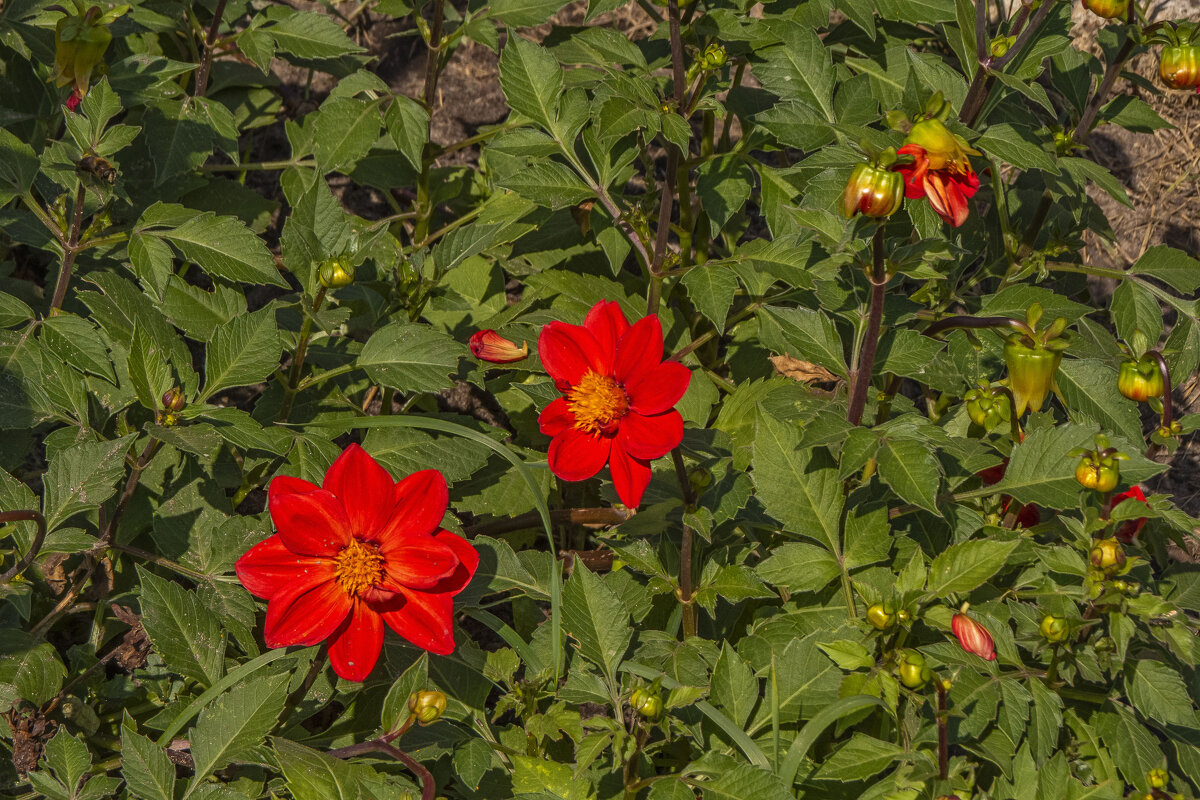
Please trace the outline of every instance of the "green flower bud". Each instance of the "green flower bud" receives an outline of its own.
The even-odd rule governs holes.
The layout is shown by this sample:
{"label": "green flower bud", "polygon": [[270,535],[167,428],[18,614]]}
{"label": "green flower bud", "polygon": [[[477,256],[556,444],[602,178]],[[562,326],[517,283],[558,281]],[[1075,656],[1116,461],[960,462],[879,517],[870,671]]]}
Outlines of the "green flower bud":
{"label": "green flower bud", "polygon": [[416,717],[418,722],[423,726],[431,724],[440,718],[446,709],[447,701],[445,694],[439,691],[423,690],[411,694],[409,701],[410,712]]}
{"label": "green flower bud", "polygon": [[874,627],[879,630],[885,630],[894,626],[896,622],[896,614],[889,612],[883,604],[879,603],[875,603],[868,608],[866,615],[868,622]]}
{"label": "green flower bud", "polygon": [[1050,643],[1057,643],[1062,641],[1067,638],[1069,628],[1066,619],[1052,615],[1046,615],[1042,621],[1039,629],[1042,636]]}
{"label": "green flower bud", "polygon": [[319,277],[321,285],[327,289],[333,289],[345,287],[354,281],[354,267],[346,258],[338,256],[327,260],[320,266]]}
{"label": "green flower bud", "polygon": [[662,713],[663,705],[660,697],[655,693],[640,687],[633,691],[630,700],[631,707],[643,718],[649,720],[657,719]]}

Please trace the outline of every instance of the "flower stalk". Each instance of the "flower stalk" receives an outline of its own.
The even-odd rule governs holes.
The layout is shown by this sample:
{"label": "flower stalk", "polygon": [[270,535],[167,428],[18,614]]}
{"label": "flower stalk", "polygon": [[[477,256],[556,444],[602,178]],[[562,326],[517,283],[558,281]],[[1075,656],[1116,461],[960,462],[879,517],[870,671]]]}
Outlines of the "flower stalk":
{"label": "flower stalk", "polygon": [[287,383],[284,388],[284,396],[280,409],[278,418],[279,422],[286,422],[291,411],[295,397],[299,390],[300,384],[300,376],[302,372],[308,344],[312,333],[313,321],[323,304],[327,289],[322,285],[318,290],[314,298],[311,313],[305,315],[298,338],[296,350],[291,367]]}
{"label": "flower stalk", "polygon": [[873,260],[871,278],[872,289],[868,314],[867,327],[857,366],[851,374],[851,396],[847,419],[854,426],[860,425],[862,420],[879,340],[886,286],[888,281],[883,248],[884,244],[883,225],[876,229],[873,240]]}
{"label": "flower stalk", "polygon": [[26,554],[0,576],[0,584],[6,584],[21,574],[33,561],[37,557],[46,535],[46,524],[43,515],[35,510],[18,510],[0,513],[0,524],[4,524],[22,521],[34,521],[37,525],[37,531]]}
{"label": "flower stalk", "polygon": [[[685,522],[683,526],[680,550],[680,583],[679,594],[681,605],[683,631],[685,640],[696,635],[696,612],[692,599],[693,591],[692,570],[694,539],[694,532]],[[679,447],[675,447],[671,454],[676,473],[685,505],[685,511],[694,511],[697,500],[695,490],[689,479]]]}
{"label": "flower stalk", "polygon": [[72,275],[74,262],[78,253],[81,249],[79,245],[83,219],[84,204],[86,199],[86,190],[82,181],[78,183],[71,226],[67,239],[63,244],[64,250],[63,260],[50,306],[50,315],[56,314],[63,304]]}
{"label": "flower stalk", "polygon": [[215,46],[226,5],[228,0],[218,0],[211,23],[206,36],[204,50],[201,61],[196,73],[194,93],[196,97],[205,97]]}

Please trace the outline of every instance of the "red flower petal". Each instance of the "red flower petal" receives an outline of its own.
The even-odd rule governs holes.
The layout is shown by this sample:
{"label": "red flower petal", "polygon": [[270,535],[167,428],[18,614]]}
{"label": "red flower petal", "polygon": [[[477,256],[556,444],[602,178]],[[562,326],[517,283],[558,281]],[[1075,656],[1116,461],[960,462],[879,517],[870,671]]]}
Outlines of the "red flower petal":
{"label": "red flower petal", "polygon": [[925,196],[925,177],[929,168],[929,163],[926,152],[923,148],[918,145],[909,144],[900,148],[897,152],[902,155],[909,155],[913,157],[913,162],[909,164],[898,164],[892,168],[903,176],[905,185],[905,197],[909,199],[917,199]]}
{"label": "red flower petal", "polygon": [[346,680],[361,682],[367,678],[376,664],[382,648],[384,632],[383,622],[379,613],[363,602],[354,602],[352,611],[330,639],[328,651],[330,663],[338,676]]}
{"label": "red flower petal", "polygon": [[614,367],[614,375],[620,383],[625,384],[653,371],[662,362],[663,348],[663,335],[660,321],[656,315],[650,315],[633,324],[619,342]]}
{"label": "red flower petal", "polygon": [[435,538],[455,551],[459,562],[454,572],[448,577],[443,579],[429,591],[433,593],[446,593],[451,596],[456,595],[466,588],[475,574],[480,562],[480,557],[478,552],[466,539],[450,531],[442,530],[435,533]]}
{"label": "red flower petal", "polygon": [[453,652],[455,646],[453,636],[452,599],[449,594],[431,594],[414,591],[404,591],[404,604],[397,609],[382,611],[381,615],[388,626],[402,637],[418,647],[439,655],[447,655]]}
{"label": "red flower petal", "polygon": [[672,408],[686,392],[691,378],[691,370],[678,361],[666,361],[650,370],[635,376],[625,386],[631,410],[646,415],[659,414]]}
{"label": "red flower petal", "polygon": [[539,356],[546,371],[561,389],[576,384],[589,370],[608,375],[611,362],[605,359],[601,347],[592,333],[584,327],[553,321],[544,326],[539,336],[538,348]]}
{"label": "red flower petal", "polygon": [[575,416],[565,398],[560,397],[552,401],[541,413],[538,418],[539,428],[542,434],[553,437],[575,426]]}
{"label": "red flower petal", "polygon": [[967,199],[959,190],[955,182],[947,181],[943,173],[930,171],[926,176],[925,184],[926,192],[926,198],[933,209],[946,223],[959,227],[965,222],[969,214]]}
{"label": "red flower petal", "polygon": [[477,358],[494,363],[510,363],[522,360],[529,355],[529,349],[527,343],[523,343],[521,347],[517,347],[515,343],[501,336],[494,330],[486,329],[478,331],[470,337],[469,346],[472,352]]}
{"label": "red flower petal", "polygon": [[429,535],[439,528],[448,506],[448,489],[444,476],[437,470],[429,469],[413,473],[396,484],[394,488],[394,505],[390,521],[380,534],[378,540],[383,548],[400,544],[403,538]]}
{"label": "red flower petal", "polygon": [[612,447],[610,462],[610,469],[615,489],[622,503],[631,508],[635,508],[640,504],[642,497],[651,477],[651,470],[647,462],[630,456],[620,445]]}
{"label": "red flower petal", "polygon": [[449,545],[438,541],[432,536],[408,536],[390,541],[382,545],[380,551],[386,559],[385,568],[389,586],[384,587],[394,590],[401,586],[419,589],[429,589],[454,573],[459,563],[458,555]]}
{"label": "red flower petal", "polygon": [[561,479],[569,481],[579,481],[593,477],[601,470],[608,459],[612,440],[611,437],[596,435],[573,428],[555,437],[550,444],[548,452],[548,460],[551,471]]}
{"label": "red flower petal", "polygon": [[[268,507],[276,529],[286,547],[295,553],[303,555],[332,557],[349,544],[351,537],[351,526],[345,510],[333,493],[323,489],[315,489],[304,493],[275,490],[282,478],[277,478],[271,483],[268,494]],[[291,487],[289,482],[284,488]]]}
{"label": "red flower petal", "polygon": [[630,326],[618,303],[611,301],[601,300],[590,309],[583,325],[593,334],[605,357],[605,364],[612,364],[617,350],[618,343]]}
{"label": "red flower petal", "polygon": [[279,535],[273,535],[253,547],[239,558],[234,567],[239,580],[248,591],[261,598],[269,600],[282,589],[302,581],[308,576],[323,576],[322,580],[334,580],[333,560],[321,557],[300,556],[287,549]]}
{"label": "red flower petal", "polygon": [[286,586],[269,601],[265,622],[264,635],[267,646],[272,648],[293,645],[314,645],[326,639],[336,631],[351,610],[351,600],[337,581],[325,580],[315,584],[299,584]]}
{"label": "red flower petal", "polygon": [[621,419],[617,437],[618,445],[635,458],[651,460],[662,456],[678,445],[682,441],[684,425],[682,416],[673,409],[665,413],[651,416],[647,416],[634,412],[628,413]]}
{"label": "red flower petal", "polygon": [[324,477],[323,488],[334,494],[344,507],[352,531],[356,538],[373,542],[379,533],[387,524],[394,506],[393,489],[394,483],[389,473],[357,444],[350,444],[334,462]]}

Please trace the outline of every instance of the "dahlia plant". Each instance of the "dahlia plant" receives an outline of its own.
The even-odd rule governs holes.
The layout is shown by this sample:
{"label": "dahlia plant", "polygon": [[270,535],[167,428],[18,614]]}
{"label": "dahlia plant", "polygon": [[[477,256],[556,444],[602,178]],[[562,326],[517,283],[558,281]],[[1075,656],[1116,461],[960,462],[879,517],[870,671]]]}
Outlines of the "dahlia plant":
{"label": "dahlia plant", "polygon": [[1105,210],[1133,205],[1122,182],[1094,159],[1097,136],[1167,130],[1158,97],[1197,103],[1197,24],[1139,0],[726,0],[287,3],[169,0],[121,6],[10,0],[0,13],[0,620],[0,785],[18,800],[326,800],[331,797],[472,800],[1000,800],[1190,798],[1200,793],[1200,584],[1189,486],[1195,375],[1200,359],[1200,261],[1150,237],[1118,247]]}

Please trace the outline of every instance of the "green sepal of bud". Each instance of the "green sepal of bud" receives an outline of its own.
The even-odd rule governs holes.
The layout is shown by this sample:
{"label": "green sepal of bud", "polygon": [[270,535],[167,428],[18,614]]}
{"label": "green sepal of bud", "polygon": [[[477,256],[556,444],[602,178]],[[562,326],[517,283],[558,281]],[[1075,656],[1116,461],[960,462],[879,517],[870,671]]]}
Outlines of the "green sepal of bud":
{"label": "green sepal of bud", "polygon": [[409,700],[409,709],[420,725],[425,726],[437,721],[446,710],[447,702],[446,696],[443,692],[430,690],[422,690],[411,694]]}
{"label": "green sepal of bud", "polygon": [[662,700],[655,691],[639,687],[632,692],[630,699],[630,706],[643,718],[649,720],[657,719],[661,715],[663,708]]}
{"label": "green sepal of bud", "polygon": [[993,57],[1000,58],[1006,55],[1016,41],[1016,36],[998,36],[991,41],[989,47],[989,52]]}
{"label": "green sepal of bud", "polygon": [[1042,636],[1050,643],[1057,643],[1061,642],[1067,638],[1069,631],[1069,627],[1067,622],[1064,618],[1052,615],[1046,615],[1039,626],[1039,630]]}
{"label": "green sepal of bud", "polygon": [[346,257],[338,256],[324,261],[319,270],[319,279],[322,286],[327,289],[335,289],[344,287],[353,283],[355,270],[353,265]]}

